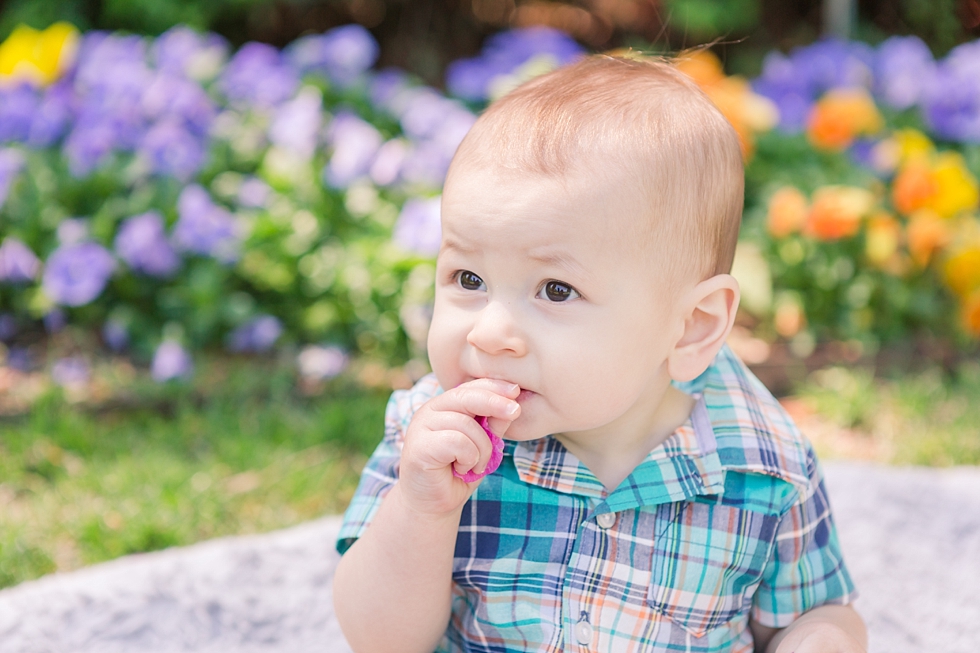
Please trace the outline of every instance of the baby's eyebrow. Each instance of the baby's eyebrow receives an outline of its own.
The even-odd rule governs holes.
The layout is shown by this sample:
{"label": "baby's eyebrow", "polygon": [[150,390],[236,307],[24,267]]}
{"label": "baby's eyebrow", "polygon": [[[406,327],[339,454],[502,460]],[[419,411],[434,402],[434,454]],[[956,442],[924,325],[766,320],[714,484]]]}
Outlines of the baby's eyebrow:
{"label": "baby's eyebrow", "polygon": [[478,249],[467,246],[448,236],[443,239],[442,250],[451,250],[467,254],[475,253]]}
{"label": "baby's eyebrow", "polygon": [[573,257],[560,252],[544,253],[536,253],[531,252],[528,256],[530,260],[548,265],[562,268],[579,277],[592,277],[587,268],[583,266]]}

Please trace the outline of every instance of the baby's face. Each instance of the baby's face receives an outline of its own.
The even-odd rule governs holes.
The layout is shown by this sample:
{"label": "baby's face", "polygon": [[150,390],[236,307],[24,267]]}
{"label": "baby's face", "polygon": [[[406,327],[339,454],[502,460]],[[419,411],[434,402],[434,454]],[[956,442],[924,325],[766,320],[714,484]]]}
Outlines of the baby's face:
{"label": "baby's face", "polygon": [[443,389],[485,376],[519,384],[522,413],[504,435],[510,440],[528,440],[559,433],[594,432],[598,435],[656,409],[669,383],[665,362],[670,347],[680,336],[682,326],[658,272],[657,257],[665,254],[662,246],[639,242],[628,221],[644,219],[640,193],[583,173],[552,177],[465,165],[455,169],[444,191],[442,209],[443,244],[438,258],[434,314],[428,340],[429,359]]}

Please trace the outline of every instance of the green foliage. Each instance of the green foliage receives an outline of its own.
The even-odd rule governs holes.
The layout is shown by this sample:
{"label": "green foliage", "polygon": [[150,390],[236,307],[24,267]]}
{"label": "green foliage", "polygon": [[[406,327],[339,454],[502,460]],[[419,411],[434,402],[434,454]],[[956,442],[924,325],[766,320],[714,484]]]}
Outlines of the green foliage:
{"label": "green foliage", "polygon": [[977,426],[980,422],[980,404],[975,400],[980,394],[980,365],[975,361],[968,361],[951,374],[935,368],[876,379],[869,369],[834,367],[812,374],[798,392],[798,397],[812,405],[817,413],[841,429],[856,429],[851,437],[868,439],[881,453],[881,462],[938,466],[980,464],[980,439]]}
{"label": "green foliage", "polygon": [[344,509],[356,485],[360,467],[381,436],[387,393],[360,389],[341,379],[333,381],[322,398],[304,398],[295,394],[293,373],[286,367],[269,363],[212,361],[204,365],[195,388],[135,383],[130,405],[88,414],[65,403],[56,392],[35,406],[27,416],[4,422],[0,459],[0,588],[58,570],[65,570],[136,552],[150,551],[229,534],[266,531]]}

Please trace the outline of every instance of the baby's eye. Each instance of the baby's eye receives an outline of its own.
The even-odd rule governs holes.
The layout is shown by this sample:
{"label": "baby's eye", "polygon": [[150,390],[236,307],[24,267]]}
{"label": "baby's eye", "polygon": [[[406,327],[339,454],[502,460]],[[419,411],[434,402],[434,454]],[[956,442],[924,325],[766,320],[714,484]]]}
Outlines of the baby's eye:
{"label": "baby's eye", "polygon": [[550,301],[555,302],[564,302],[570,299],[580,297],[579,293],[569,285],[563,282],[554,280],[546,283],[542,289],[538,296],[541,297],[542,295]]}
{"label": "baby's eye", "polygon": [[456,273],[457,275],[457,282],[463,289],[476,291],[481,289],[485,286],[483,281],[477,274],[464,270]]}

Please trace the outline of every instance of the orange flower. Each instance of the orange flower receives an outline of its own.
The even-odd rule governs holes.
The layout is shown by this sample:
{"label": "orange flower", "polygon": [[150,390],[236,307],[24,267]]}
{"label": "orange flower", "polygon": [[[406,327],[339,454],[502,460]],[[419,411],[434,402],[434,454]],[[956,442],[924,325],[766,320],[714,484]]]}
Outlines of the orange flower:
{"label": "orange flower", "polygon": [[961,310],[961,319],[963,327],[969,334],[976,337],[980,337],[980,291],[975,291],[965,300]]}
{"label": "orange flower", "polygon": [[775,238],[781,238],[801,230],[807,218],[807,199],[796,187],[786,186],[776,191],[769,200],[767,219],[768,232]]}
{"label": "orange flower", "polygon": [[938,186],[926,161],[921,159],[914,159],[904,166],[894,180],[892,192],[892,200],[897,210],[901,213],[907,215],[928,205],[938,192]]}
{"label": "orange flower", "polygon": [[910,217],[907,229],[907,238],[909,252],[913,260],[921,267],[925,267],[929,262],[934,252],[946,246],[950,241],[950,231],[948,223],[941,218],[934,212],[928,209],[923,209],[916,212]]}
{"label": "orange flower", "polygon": [[945,268],[945,273],[947,284],[957,295],[964,297],[980,289],[980,246],[973,246],[962,250],[947,261]]}
{"label": "orange flower", "polygon": [[778,334],[786,338],[791,338],[801,331],[806,326],[806,317],[802,307],[796,299],[782,298],[777,305],[773,321],[774,327]]}
{"label": "orange flower", "polygon": [[874,196],[867,190],[855,187],[835,186],[826,186],[816,191],[813,196],[813,201],[803,233],[820,240],[830,241],[853,236],[859,230],[861,218],[871,210],[874,204]]}
{"label": "orange flower", "polygon": [[708,49],[696,49],[680,53],[674,60],[675,67],[693,79],[697,84],[703,88],[719,82],[726,78],[720,60]]}
{"label": "orange flower", "polygon": [[889,214],[881,212],[871,217],[868,223],[866,235],[866,245],[865,252],[868,259],[875,265],[879,267],[885,267],[893,259],[897,252],[901,234],[900,224]]}
{"label": "orange flower", "polygon": [[748,158],[752,153],[754,145],[754,133],[771,129],[778,121],[778,111],[773,103],[767,98],[753,93],[749,84],[744,78],[737,76],[725,76],[720,60],[709,50],[701,49],[682,53],[675,58],[673,62],[676,68],[690,77],[708,96],[719,110],[732,125],[738,135],[744,156]]}
{"label": "orange flower", "polygon": [[808,117],[807,134],[814,146],[826,149],[842,150],[850,146],[858,135],[872,134],[880,130],[882,125],[882,119],[870,95],[864,89],[838,89],[829,92],[815,104]]}

